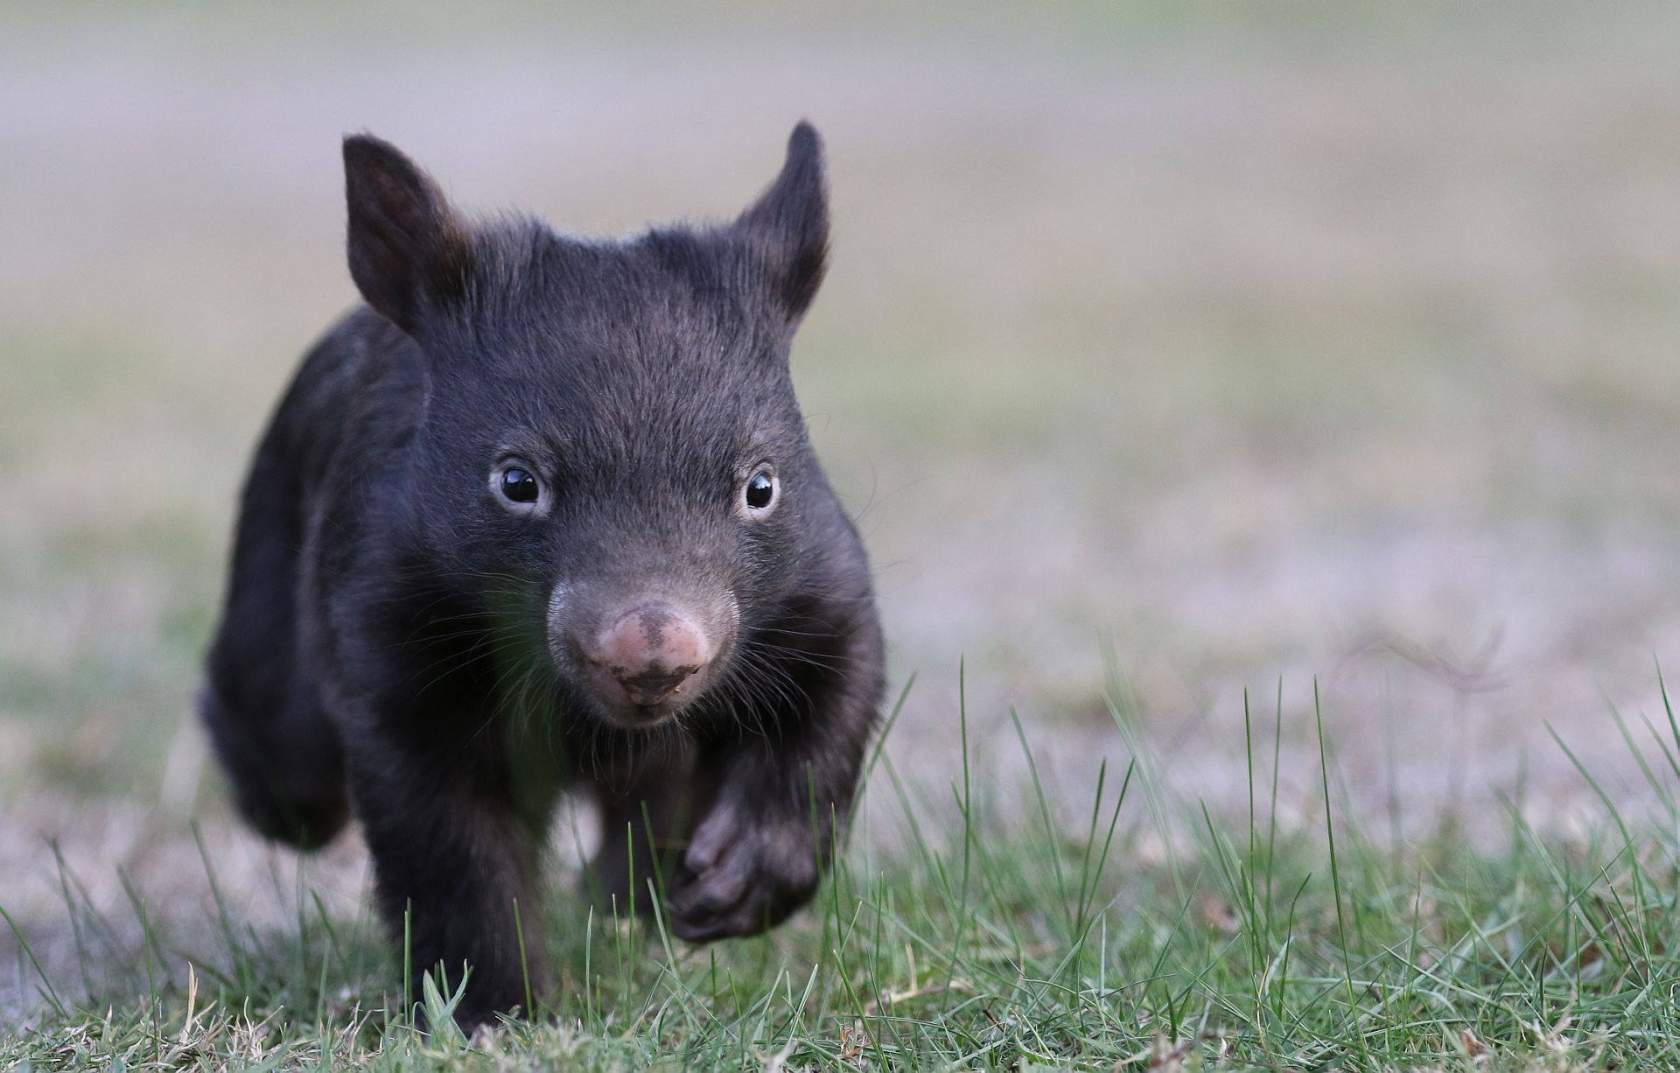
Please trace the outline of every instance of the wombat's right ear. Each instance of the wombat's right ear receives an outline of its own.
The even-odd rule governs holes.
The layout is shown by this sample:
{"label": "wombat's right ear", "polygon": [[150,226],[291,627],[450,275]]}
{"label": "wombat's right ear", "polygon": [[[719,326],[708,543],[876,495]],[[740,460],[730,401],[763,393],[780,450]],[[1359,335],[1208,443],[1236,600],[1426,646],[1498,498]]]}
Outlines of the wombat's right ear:
{"label": "wombat's right ear", "polygon": [[395,147],[371,135],[346,136],[343,146],[348,214],[348,263],[353,280],[369,305],[404,330],[412,333],[426,309],[440,306],[463,293],[470,265],[470,239],[435,182]]}

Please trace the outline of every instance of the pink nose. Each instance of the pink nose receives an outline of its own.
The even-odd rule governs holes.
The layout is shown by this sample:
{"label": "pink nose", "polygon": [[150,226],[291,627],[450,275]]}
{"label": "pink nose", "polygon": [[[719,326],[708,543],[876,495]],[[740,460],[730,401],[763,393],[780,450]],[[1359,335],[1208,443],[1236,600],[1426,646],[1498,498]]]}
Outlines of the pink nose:
{"label": "pink nose", "polygon": [[703,667],[712,657],[707,636],[693,620],[667,604],[650,604],[633,609],[618,618],[582,647],[587,660],[612,681],[626,702],[652,707],[676,693],[681,685]]}

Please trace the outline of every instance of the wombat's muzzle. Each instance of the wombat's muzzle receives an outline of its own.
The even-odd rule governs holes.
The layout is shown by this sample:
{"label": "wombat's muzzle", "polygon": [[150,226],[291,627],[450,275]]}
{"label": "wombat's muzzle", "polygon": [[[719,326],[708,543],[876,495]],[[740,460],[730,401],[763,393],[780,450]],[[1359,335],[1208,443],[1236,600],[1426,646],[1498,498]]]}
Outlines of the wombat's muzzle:
{"label": "wombat's muzzle", "polygon": [[645,727],[675,713],[702,693],[713,677],[710,671],[725,646],[732,621],[706,622],[705,617],[669,598],[649,597],[599,616],[580,614],[557,589],[550,615],[550,637],[566,650],[573,672],[614,722]]}
{"label": "wombat's muzzle", "polygon": [[650,602],[627,611],[593,637],[581,639],[580,647],[593,676],[622,702],[639,707],[655,706],[675,696],[687,681],[711,661],[713,646],[701,627],[674,605]]}

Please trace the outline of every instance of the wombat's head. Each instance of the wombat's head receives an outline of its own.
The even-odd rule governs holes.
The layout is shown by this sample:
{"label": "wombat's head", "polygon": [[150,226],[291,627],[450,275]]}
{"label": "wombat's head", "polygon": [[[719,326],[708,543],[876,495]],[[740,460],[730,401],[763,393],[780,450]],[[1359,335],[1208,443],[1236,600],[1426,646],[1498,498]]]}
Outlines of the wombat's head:
{"label": "wombat's head", "polygon": [[350,271],[366,302],[419,344],[427,386],[424,416],[405,452],[411,464],[404,507],[427,560],[501,615],[499,640],[547,661],[574,700],[616,726],[652,726],[676,714],[711,689],[753,673],[742,638],[777,608],[814,552],[828,491],[808,445],[787,367],[790,339],[824,275],[827,219],[820,141],[809,124],[794,129],[781,173],[757,201],[727,226],[661,228],[622,242],[575,241],[523,217],[474,223],[454,213],[435,183],[391,145],[364,135],[345,140]]}

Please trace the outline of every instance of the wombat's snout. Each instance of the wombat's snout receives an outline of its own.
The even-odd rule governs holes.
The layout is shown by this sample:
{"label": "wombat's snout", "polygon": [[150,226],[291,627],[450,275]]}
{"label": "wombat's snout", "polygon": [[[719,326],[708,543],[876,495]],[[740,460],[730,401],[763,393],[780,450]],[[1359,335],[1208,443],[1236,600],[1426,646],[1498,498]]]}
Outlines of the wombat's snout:
{"label": "wombat's snout", "polygon": [[716,649],[704,630],[690,615],[671,604],[658,602],[640,605],[616,617],[595,634],[574,639],[588,667],[593,686],[604,697],[618,704],[647,710],[672,707],[684,700],[684,685],[711,662]]}

